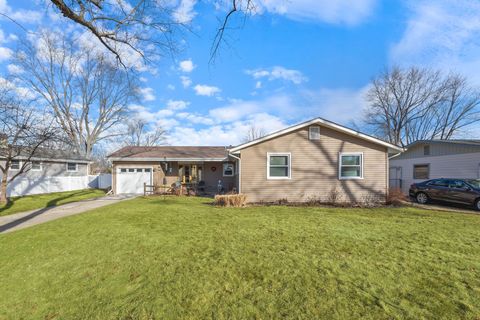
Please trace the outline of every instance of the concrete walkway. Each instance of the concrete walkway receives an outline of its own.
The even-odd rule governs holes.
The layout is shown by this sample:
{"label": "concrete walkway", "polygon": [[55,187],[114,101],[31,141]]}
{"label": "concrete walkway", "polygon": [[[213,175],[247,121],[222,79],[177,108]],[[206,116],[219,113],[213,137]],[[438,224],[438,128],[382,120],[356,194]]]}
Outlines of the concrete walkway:
{"label": "concrete walkway", "polygon": [[125,200],[134,198],[139,195],[118,195],[116,196],[107,196],[99,198],[79,201],[58,206],[39,209],[18,213],[2,217],[0,217],[0,233],[6,233],[26,228],[35,225],[50,221],[64,217],[82,213],[86,211],[112,204]]}
{"label": "concrete walkway", "polygon": [[480,214],[480,211],[477,211],[472,208],[470,209],[466,205],[442,203],[436,203],[420,204],[416,202],[412,201],[411,202],[409,201],[410,202],[405,202],[406,204],[407,205],[423,209],[429,210],[460,213],[475,214]]}

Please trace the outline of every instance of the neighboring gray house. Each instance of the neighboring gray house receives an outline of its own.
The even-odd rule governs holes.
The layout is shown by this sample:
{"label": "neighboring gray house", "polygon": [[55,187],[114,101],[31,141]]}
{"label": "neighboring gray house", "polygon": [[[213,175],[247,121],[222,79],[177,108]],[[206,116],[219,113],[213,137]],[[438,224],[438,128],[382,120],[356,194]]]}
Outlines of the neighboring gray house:
{"label": "neighboring gray house", "polygon": [[[88,173],[89,160],[82,156],[68,151],[46,149],[38,151],[35,157],[30,159],[27,171],[18,176],[8,185],[7,196],[14,196],[55,192],[76,190],[88,188],[90,183]],[[9,172],[10,177],[16,174],[20,169],[27,157],[18,156],[12,163]],[[4,164],[5,160],[0,157],[0,163]],[[0,178],[3,176],[0,170]]]}
{"label": "neighboring gray house", "polygon": [[436,178],[480,178],[480,140],[419,140],[407,146],[407,151],[390,158],[390,165],[389,176],[391,188],[400,188],[406,193],[408,193],[409,186],[414,183]]}

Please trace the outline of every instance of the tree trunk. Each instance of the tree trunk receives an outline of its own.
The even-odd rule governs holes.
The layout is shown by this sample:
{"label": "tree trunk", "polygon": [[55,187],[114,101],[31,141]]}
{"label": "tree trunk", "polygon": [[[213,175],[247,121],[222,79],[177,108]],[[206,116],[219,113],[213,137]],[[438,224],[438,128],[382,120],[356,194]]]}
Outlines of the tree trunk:
{"label": "tree trunk", "polygon": [[7,198],[7,174],[4,174],[2,177],[1,181],[0,190],[0,205],[4,205],[7,204],[8,199]]}

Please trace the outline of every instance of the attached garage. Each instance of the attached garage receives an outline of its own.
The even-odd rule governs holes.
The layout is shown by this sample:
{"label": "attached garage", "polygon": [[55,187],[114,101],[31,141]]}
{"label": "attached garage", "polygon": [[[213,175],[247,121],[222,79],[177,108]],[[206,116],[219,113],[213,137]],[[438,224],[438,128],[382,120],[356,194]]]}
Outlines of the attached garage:
{"label": "attached garage", "polygon": [[144,190],[144,184],[152,185],[152,168],[143,168],[121,167],[117,167],[116,184],[116,194],[143,194]]}

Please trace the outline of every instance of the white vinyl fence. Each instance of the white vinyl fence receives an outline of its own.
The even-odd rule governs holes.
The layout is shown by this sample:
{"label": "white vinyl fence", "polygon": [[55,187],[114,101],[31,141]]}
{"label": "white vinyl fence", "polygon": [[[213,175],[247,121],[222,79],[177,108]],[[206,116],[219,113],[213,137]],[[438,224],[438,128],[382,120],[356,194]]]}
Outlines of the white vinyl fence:
{"label": "white vinyl fence", "polygon": [[18,177],[9,184],[7,190],[7,196],[16,196],[37,194],[58,192],[78,190],[90,188],[97,188],[106,189],[111,187],[111,174],[99,174],[101,175],[77,176],[67,176],[34,178]]}

